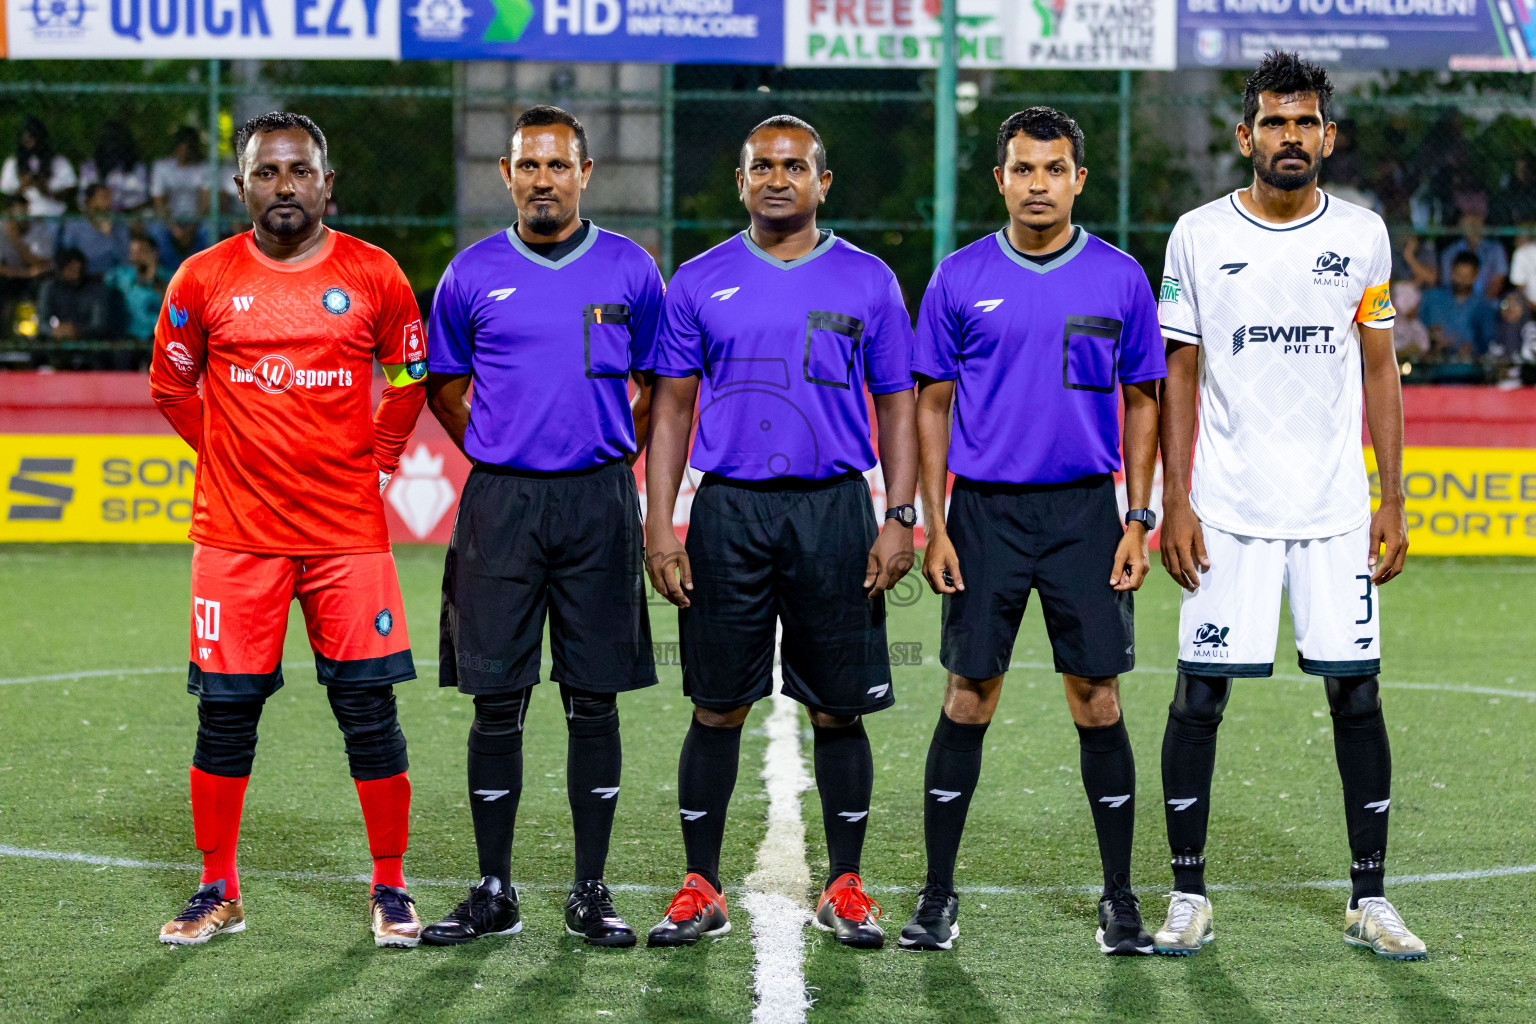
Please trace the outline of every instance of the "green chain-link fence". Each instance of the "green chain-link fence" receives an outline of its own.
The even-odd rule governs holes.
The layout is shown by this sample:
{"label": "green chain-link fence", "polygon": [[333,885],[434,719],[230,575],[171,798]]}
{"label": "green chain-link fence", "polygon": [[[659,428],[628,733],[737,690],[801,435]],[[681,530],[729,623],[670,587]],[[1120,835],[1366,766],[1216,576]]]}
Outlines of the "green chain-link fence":
{"label": "green chain-link fence", "polygon": [[[66,158],[74,183],[39,201],[10,198],[0,239],[0,359],[13,366],[141,366],[149,353],[141,322],[132,330],[131,274],[120,269],[101,288],[115,305],[105,322],[56,328],[59,310],[78,310],[84,300],[55,267],[64,240],[101,245],[82,209],[88,180],[122,185],[94,231],[146,233],[163,268],[211,238],[244,229],[244,216],[226,185],[234,169],[228,138],[240,119],[280,106],[309,113],[327,132],[338,178],[331,224],[387,248],[425,297],[460,243],[504,226],[511,210],[468,212],[462,201],[466,135],[487,130],[467,109],[514,111],[534,102],[562,102],[579,111],[660,111],[642,130],[655,132],[653,205],[598,217],[606,225],[650,238],[665,272],[744,225],[732,175],[741,138],[762,118],[792,112],[819,126],[835,177],[823,223],[891,263],[914,311],[933,265],[934,73],[913,71],[833,71],[727,66],[664,67],[641,88],[576,89],[560,67],[521,77],[518,88],[481,90],[462,64],[384,62],[158,62],[7,62],[0,65],[0,154],[19,157],[22,134],[43,125],[51,152]],[[1003,214],[992,176],[996,127],[1011,111],[1042,102],[1071,112],[1085,128],[1089,179],[1074,216],[1090,230],[1128,249],[1156,279],[1167,234],[1180,213],[1246,181],[1252,174],[1235,156],[1231,128],[1241,115],[1241,74],[1209,72],[963,72],[958,90],[957,225],[960,245],[997,229]],[[1336,98],[1340,150],[1324,165],[1323,180],[1337,194],[1375,206],[1389,223],[1398,255],[1397,278],[1422,292],[1445,282],[1439,254],[1469,227],[1488,271],[1523,279],[1523,260],[1507,265],[1536,218],[1536,104],[1532,76],[1403,75],[1355,84]],[[1470,347],[1411,335],[1404,358],[1423,365],[1417,379],[1486,379],[1536,365],[1536,337],[1527,303],[1482,278],[1492,318]],[[149,197],[156,161],[174,157],[178,128],[189,141],[179,167],[164,171],[160,197]],[[189,209],[187,189],[200,183],[218,199]],[[142,270],[139,307],[156,278]],[[36,175],[34,192],[62,184]]]}

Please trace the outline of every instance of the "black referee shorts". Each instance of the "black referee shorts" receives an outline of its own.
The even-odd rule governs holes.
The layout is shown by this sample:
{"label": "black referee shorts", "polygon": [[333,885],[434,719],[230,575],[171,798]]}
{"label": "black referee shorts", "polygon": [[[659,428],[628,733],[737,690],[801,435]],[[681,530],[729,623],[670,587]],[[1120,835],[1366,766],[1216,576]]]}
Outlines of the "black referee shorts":
{"label": "black referee shorts", "polygon": [[1123,536],[1112,477],[1106,474],[1064,484],[1018,485],[979,482],[955,478],[946,529],[955,549],[966,590],[944,597],[940,661],[947,670],[972,680],[996,677],[1007,671],[1030,589],[1038,590],[1057,672],[1099,679],[1127,672],[1134,667],[1133,593],[1113,590],[1109,584],[1116,547]]}
{"label": "black referee shorts", "polygon": [[893,705],[884,595],[870,599],[863,587],[869,552],[877,537],[869,488],[860,474],[852,473],[825,480],[734,481],[708,473],[694,498],[686,544],[694,583],[689,606],[679,612],[684,691],[696,706],[721,712],[748,705],[771,695],[775,621],[783,622],[781,654],[784,692],[812,710],[843,716],[871,713]]}
{"label": "black referee shorts", "polygon": [[538,683],[544,625],[548,614],[553,665],[549,679],[579,690],[607,693],[641,688],[656,682],[643,576],[643,536],[635,477],[622,459],[595,468],[567,473],[533,473],[477,464],[465,485],[446,559],[440,633],[440,686],[455,686],[469,694],[508,693]]}

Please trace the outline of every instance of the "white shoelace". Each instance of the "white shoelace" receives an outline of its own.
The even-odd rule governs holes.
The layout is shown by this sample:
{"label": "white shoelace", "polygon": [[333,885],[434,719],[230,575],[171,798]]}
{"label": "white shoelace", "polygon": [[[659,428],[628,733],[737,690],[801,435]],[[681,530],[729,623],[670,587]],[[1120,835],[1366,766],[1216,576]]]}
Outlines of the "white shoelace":
{"label": "white shoelace", "polygon": [[1168,927],[1171,932],[1182,932],[1188,928],[1200,906],[1200,898],[1181,893],[1170,893],[1169,896],[1174,900],[1169,909]]}
{"label": "white shoelace", "polygon": [[1410,933],[1400,916],[1391,903],[1383,897],[1368,897],[1360,900],[1357,906],[1378,923],[1382,930],[1395,937],[1404,937]]}

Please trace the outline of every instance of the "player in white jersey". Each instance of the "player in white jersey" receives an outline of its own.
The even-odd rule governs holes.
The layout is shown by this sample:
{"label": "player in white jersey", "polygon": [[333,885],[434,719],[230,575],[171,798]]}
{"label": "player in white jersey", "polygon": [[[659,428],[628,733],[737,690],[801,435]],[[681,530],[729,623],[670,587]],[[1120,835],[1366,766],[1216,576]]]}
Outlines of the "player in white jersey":
{"label": "player in white jersey", "polygon": [[[1325,679],[1353,862],[1344,940],[1395,959],[1420,959],[1426,951],[1386,899],[1383,886],[1391,771],[1389,745],[1378,693],[1380,630],[1376,588],[1401,573],[1407,546],[1401,477],[1402,403],[1391,328],[1395,316],[1388,292],[1392,256],[1385,226],[1376,214],[1327,195],[1316,186],[1320,162],[1332,152],[1336,127],[1327,119],[1332,90],[1325,69],[1287,53],[1271,53],[1248,80],[1237,144],[1256,170],[1252,185],[1181,217],[1169,241],[1158,312],[1168,347],[1168,376],[1160,420],[1165,482],[1162,564],[1182,587],[1178,676],[1161,758],[1174,884],[1168,918],[1153,943],[1159,953],[1190,956],[1214,935],[1204,881],[1204,853],[1217,730],[1234,678],[1272,676],[1282,589],[1288,592],[1301,670]],[[1378,464],[1382,505],[1373,517],[1361,442],[1362,374],[1365,412]]]}

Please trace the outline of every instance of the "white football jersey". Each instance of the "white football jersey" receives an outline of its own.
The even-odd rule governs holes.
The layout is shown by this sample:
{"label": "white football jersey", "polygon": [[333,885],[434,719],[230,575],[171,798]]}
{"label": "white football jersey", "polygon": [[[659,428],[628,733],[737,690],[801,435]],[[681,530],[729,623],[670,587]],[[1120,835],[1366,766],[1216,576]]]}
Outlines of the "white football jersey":
{"label": "white football jersey", "polygon": [[1279,539],[1319,539],[1350,532],[1369,520],[1370,496],[1362,449],[1362,360],[1357,322],[1385,329],[1396,316],[1389,297],[1391,250],[1385,223],[1373,212],[1320,192],[1317,211],[1285,225],[1268,225],[1247,213],[1235,192],[1183,215],[1169,238],[1158,315],[1166,340],[1200,346],[1198,430],[1194,456],[1191,501],[1202,521],[1239,536]]}

